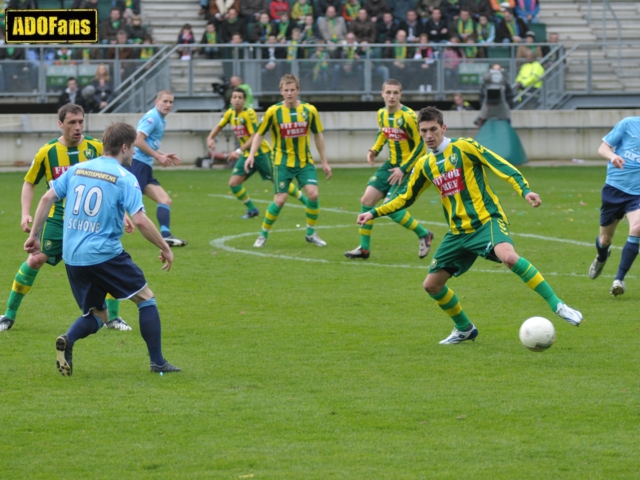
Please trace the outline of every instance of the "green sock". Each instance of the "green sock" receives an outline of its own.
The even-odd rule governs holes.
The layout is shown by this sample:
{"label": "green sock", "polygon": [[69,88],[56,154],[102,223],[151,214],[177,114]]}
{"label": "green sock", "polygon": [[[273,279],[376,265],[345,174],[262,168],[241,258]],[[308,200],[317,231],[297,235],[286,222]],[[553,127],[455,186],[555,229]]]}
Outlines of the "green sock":
{"label": "green sock", "polygon": [[230,189],[234,196],[239,200],[244,203],[248,210],[255,210],[256,208],[249,196],[243,184],[238,186],[231,186]]}
{"label": "green sock", "polygon": [[307,199],[307,203],[306,205],[305,212],[307,220],[307,228],[306,235],[309,236],[313,235],[317,224],[319,211],[319,201],[317,200],[314,201]]}
{"label": "green sock", "polygon": [[302,193],[302,191],[295,186],[294,183],[290,183],[289,186],[288,191],[289,195],[290,195],[298,199],[302,204],[306,206],[308,202],[308,200],[306,196]]}
{"label": "green sock", "polygon": [[428,232],[425,228],[420,225],[418,221],[414,219],[408,211],[404,210],[400,210],[388,216],[393,220],[393,221],[410,230],[414,231],[419,238],[420,238],[428,234]]}
{"label": "green sock", "polygon": [[446,286],[438,293],[434,295],[429,296],[434,299],[440,308],[451,317],[455,324],[456,328],[460,331],[466,331],[471,325],[471,323],[460,305],[457,295],[450,288]]}
{"label": "green sock", "polygon": [[528,261],[521,256],[511,270],[522,279],[525,284],[545,299],[555,314],[558,304],[563,303],[555,294],[553,290],[536,268]]}
{"label": "green sock", "polygon": [[38,270],[33,269],[28,266],[27,262],[24,262],[19,269],[15,276],[5,313],[5,316],[10,319],[15,321],[17,314],[17,312],[24,297],[30,290],[38,273]]}
{"label": "green sock", "polygon": [[108,312],[109,317],[109,321],[113,320],[119,317],[119,306],[120,302],[116,299],[111,296],[112,295],[107,295],[106,301]]}
{"label": "green sock", "polygon": [[[363,250],[370,251],[370,245],[372,229],[374,225],[374,220],[372,219],[358,229],[361,237],[360,245]],[[361,207],[361,214],[369,211],[374,207],[366,206],[362,204]]]}
{"label": "green sock", "polygon": [[277,219],[281,210],[281,207],[278,207],[273,201],[269,206],[265,214],[265,217],[263,221],[261,234],[267,238],[270,230],[272,226]]}

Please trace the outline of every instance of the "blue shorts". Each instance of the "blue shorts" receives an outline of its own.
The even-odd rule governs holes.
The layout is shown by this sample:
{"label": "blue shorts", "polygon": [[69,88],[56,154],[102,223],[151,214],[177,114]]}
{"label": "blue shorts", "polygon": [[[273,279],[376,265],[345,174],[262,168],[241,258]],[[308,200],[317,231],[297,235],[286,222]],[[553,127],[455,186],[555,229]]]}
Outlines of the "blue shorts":
{"label": "blue shorts", "polygon": [[130,172],[134,174],[140,186],[140,188],[144,193],[144,188],[149,184],[160,185],[159,181],[153,177],[153,170],[150,166],[143,162],[133,159],[131,166],[127,168]]}
{"label": "blue shorts", "polygon": [[604,227],[612,224],[617,220],[621,220],[626,214],[640,209],[640,195],[634,195],[626,193],[606,183],[602,190],[602,202],[600,218],[600,226]]}
{"label": "blue shorts", "polygon": [[76,266],[66,265],[67,274],[74,297],[84,316],[88,316],[92,309],[106,310],[105,298],[107,293],[120,300],[128,299],[145,288],[147,283],[142,270],[134,263],[129,254],[124,252],[109,260],[96,265],[84,266]]}

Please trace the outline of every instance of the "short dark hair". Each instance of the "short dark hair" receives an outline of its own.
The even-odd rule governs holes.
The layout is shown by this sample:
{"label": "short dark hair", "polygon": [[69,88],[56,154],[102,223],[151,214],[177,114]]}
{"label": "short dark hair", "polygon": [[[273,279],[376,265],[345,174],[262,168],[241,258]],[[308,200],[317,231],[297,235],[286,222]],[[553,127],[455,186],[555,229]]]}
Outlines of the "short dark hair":
{"label": "short dark hair", "polygon": [[71,103],[69,103],[62,106],[58,111],[58,117],[60,122],[64,122],[65,118],[68,113],[77,114],[81,114],[84,116],[85,113],[83,107],[79,105]]}
{"label": "short dark hair", "polygon": [[387,79],[389,80],[385,81],[382,88],[384,89],[385,86],[389,85],[394,86],[398,86],[402,92],[402,85],[400,81],[395,79]]}
{"label": "short dark hair", "polygon": [[429,106],[420,110],[418,114],[418,123],[432,121],[436,121],[440,126],[444,126],[443,113],[435,107]]}
{"label": "short dark hair", "polygon": [[72,80],[76,82],[77,82],[77,78],[73,77],[68,77],[66,81],[66,83],[67,83]]}
{"label": "short dark hair", "polygon": [[109,125],[104,131],[102,139],[103,147],[103,151],[105,155],[117,155],[120,151],[122,145],[132,146],[136,140],[137,134],[136,129],[127,123],[119,122]]}
{"label": "short dark hair", "polygon": [[246,100],[246,93],[244,89],[237,87],[239,88],[235,88],[232,92],[232,94],[235,93],[241,93]]}

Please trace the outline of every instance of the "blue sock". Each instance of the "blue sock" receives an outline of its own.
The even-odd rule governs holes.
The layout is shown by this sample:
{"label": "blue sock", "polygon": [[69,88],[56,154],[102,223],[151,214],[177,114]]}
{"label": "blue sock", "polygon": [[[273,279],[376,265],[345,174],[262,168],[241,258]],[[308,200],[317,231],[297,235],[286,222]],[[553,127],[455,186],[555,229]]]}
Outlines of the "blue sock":
{"label": "blue sock", "polygon": [[604,262],[607,260],[609,253],[610,248],[609,246],[603,247],[600,245],[599,239],[599,235],[596,239],[596,247],[598,254],[596,259],[600,262]]}
{"label": "blue sock", "polygon": [[615,278],[618,280],[624,280],[625,276],[630,269],[634,261],[637,256],[639,251],[640,241],[640,237],[633,236],[629,236],[627,242],[623,248],[622,255],[618,271]]}
{"label": "blue sock", "polygon": [[139,325],[141,334],[147,345],[151,362],[160,366],[164,365],[165,361],[162,354],[161,341],[161,326],[159,314],[156,304],[155,298],[139,303],[138,305],[139,313]]}
{"label": "blue sock", "polygon": [[72,344],[79,340],[97,332],[103,325],[102,321],[97,317],[90,313],[87,317],[80,316],[71,326],[67,332],[67,336]]}
{"label": "blue sock", "polygon": [[165,204],[160,204],[160,202],[157,206],[157,219],[160,226],[160,230],[163,237],[164,238],[171,236],[170,229],[170,206]]}

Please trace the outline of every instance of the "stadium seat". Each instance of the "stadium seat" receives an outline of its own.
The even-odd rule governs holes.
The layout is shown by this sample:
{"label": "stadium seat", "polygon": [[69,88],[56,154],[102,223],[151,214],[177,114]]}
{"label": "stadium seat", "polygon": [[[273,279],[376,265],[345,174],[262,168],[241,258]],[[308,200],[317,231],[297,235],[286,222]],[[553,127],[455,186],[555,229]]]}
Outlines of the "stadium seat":
{"label": "stadium seat", "polygon": [[534,32],[536,36],[535,37],[535,42],[538,43],[546,42],[547,40],[546,24],[538,23],[531,23],[527,25],[529,30]]}
{"label": "stadium seat", "polygon": [[511,56],[511,49],[508,47],[491,47],[487,49],[488,51],[487,56],[488,54],[488,58],[510,58]]}
{"label": "stadium seat", "polygon": [[477,142],[501,156],[514,165],[520,165],[528,162],[526,154],[517,134],[509,122],[505,120],[489,119],[481,127],[475,138]]}

